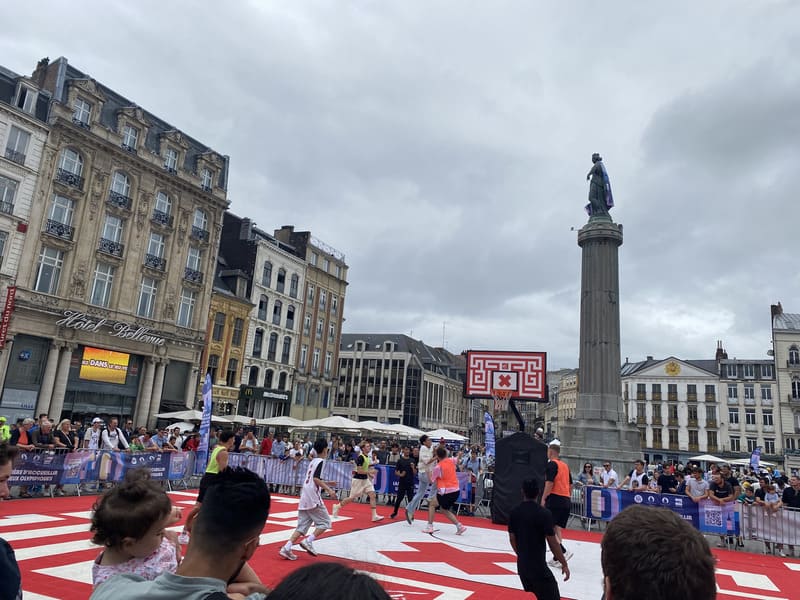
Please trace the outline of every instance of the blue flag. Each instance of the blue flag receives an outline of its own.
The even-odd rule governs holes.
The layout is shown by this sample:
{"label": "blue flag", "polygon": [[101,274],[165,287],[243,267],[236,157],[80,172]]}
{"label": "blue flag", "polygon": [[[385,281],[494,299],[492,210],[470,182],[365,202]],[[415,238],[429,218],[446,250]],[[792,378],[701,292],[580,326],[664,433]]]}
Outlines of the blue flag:
{"label": "blue flag", "polygon": [[495,429],[493,419],[490,413],[487,411],[484,416],[485,426],[485,451],[487,458],[491,456],[493,460],[495,456]]}
{"label": "blue flag", "polygon": [[750,465],[754,470],[758,471],[760,466],[760,462],[761,446],[757,446],[753,451],[750,458]]}
{"label": "blue flag", "polygon": [[212,409],[212,383],[210,373],[207,372],[202,389],[203,409],[200,428],[200,443],[198,448],[195,466],[195,474],[200,475],[204,473],[207,465],[209,450],[209,443]]}

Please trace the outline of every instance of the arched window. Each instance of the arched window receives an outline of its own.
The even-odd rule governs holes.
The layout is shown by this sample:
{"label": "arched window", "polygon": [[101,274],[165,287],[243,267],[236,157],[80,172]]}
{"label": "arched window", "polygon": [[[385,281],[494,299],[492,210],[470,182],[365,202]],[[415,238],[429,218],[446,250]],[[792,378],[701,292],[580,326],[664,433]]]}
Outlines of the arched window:
{"label": "arched window", "polygon": [[248,385],[254,387],[258,385],[259,368],[256,365],[250,368],[248,380]]}
{"label": "arched window", "polygon": [[272,361],[276,361],[276,356],[278,337],[278,333],[272,332],[269,339],[268,352],[267,359]]}
{"label": "arched window", "polygon": [[281,321],[282,313],[282,302],[279,300],[275,300],[273,310],[273,315],[272,322],[276,325],[280,325]]}
{"label": "arched window", "polygon": [[266,287],[271,287],[272,267],[272,262],[266,261],[263,266],[262,279],[262,285]]}
{"label": "arched window", "polygon": [[156,196],[156,198],[154,210],[164,214],[164,215],[169,216],[171,213],[171,206],[172,202],[168,194],[162,191],[159,191]]}
{"label": "arched window", "polygon": [[290,280],[290,286],[289,295],[293,298],[297,298],[298,296],[299,280],[299,276],[296,274],[292,274]]}
{"label": "arched window", "polygon": [[268,297],[265,295],[261,295],[259,300],[258,311],[258,320],[266,321],[267,317]]}
{"label": "arched window", "polygon": [[265,374],[264,387],[267,388],[272,388],[273,380],[273,370],[269,369],[268,369]]}
{"label": "arched window", "polygon": [[83,160],[80,154],[71,148],[66,148],[62,151],[59,163],[59,168],[72,174],[81,177],[83,168]]}
{"label": "arched window", "polygon": [[287,373],[285,372],[281,372],[279,376],[278,384],[278,388],[276,388],[280,390],[284,390],[286,389],[287,379]]}
{"label": "arched window", "polygon": [[283,268],[279,269],[277,276],[276,287],[276,291],[283,293],[285,288],[286,271]]}
{"label": "arched window", "polygon": [[111,191],[129,199],[131,186],[129,177],[124,173],[116,170],[112,178]]}
{"label": "arched window", "polygon": [[285,364],[289,364],[289,359],[291,347],[291,336],[285,336],[283,340],[283,344],[281,362]]}
{"label": "arched window", "polygon": [[253,348],[252,355],[255,357],[261,357],[262,352],[263,340],[263,329],[257,328],[254,335]]}
{"label": "arched window", "polygon": [[800,399],[800,378],[794,377],[791,382],[792,398],[795,399]]}
{"label": "arched window", "polygon": [[800,364],[800,350],[795,344],[789,348],[789,355],[788,362],[792,365],[796,365]]}
{"label": "arched window", "polygon": [[291,305],[287,306],[286,324],[286,328],[292,330],[294,327],[295,307]]}

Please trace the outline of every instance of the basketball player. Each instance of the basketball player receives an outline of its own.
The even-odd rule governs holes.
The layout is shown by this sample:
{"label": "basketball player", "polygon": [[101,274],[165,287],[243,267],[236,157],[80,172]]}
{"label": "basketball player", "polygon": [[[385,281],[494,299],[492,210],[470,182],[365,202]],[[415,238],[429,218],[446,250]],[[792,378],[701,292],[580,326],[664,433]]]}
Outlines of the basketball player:
{"label": "basketball player", "polygon": [[[541,500],[541,505],[549,509],[553,516],[555,535],[567,561],[573,556],[572,552],[567,551],[563,544],[562,530],[566,527],[570,515],[571,501],[571,488],[572,480],[568,465],[560,460],[560,441],[553,439],[548,447],[548,462],[545,473],[545,485]],[[549,564],[554,567],[560,563],[555,556]]]}

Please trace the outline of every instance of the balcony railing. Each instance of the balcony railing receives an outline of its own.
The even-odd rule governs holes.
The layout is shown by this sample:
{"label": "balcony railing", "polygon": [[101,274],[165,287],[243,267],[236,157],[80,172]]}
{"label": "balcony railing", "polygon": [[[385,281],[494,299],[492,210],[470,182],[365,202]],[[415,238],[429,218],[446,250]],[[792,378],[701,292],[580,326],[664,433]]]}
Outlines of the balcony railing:
{"label": "balcony railing", "polygon": [[127,210],[131,210],[132,202],[131,198],[123,194],[117,192],[113,191],[109,191],[109,195],[107,201],[109,205]]}
{"label": "balcony railing", "polygon": [[727,399],[728,404],[738,404],[738,397],[730,397],[730,395]]}
{"label": "balcony railing", "polygon": [[210,236],[208,231],[195,226],[192,226],[190,237],[193,239],[201,241],[208,241]]}
{"label": "balcony railing", "polygon": [[645,417],[642,416],[638,416],[636,419],[636,423],[639,424],[645,424],[646,422],[646,421]]}
{"label": "balcony railing", "polygon": [[678,394],[675,392],[669,392],[667,395],[667,400],[671,402],[675,402],[678,401]]}
{"label": "balcony railing", "polygon": [[671,426],[677,426],[678,424],[678,419],[676,418],[669,418],[668,421],[668,425]]}
{"label": "balcony railing", "polygon": [[135,155],[137,151],[136,147],[128,145],[123,143],[124,144],[121,144],[122,149]]}
{"label": "balcony railing", "polygon": [[144,266],[149,268],[161,271],[165,271],[166,267],[166,260],[163,258],[156,255],[147,254],[145,255]]}
{"label": "balcony railing", "polygon": [[679,444],[677,443],[671,443],[668,445],[668,449],[672,451],[676,451],[679,450]]}
{"label": "balcony railing", "polygon": [[744,400],[744,404],[747,406],[755,406],[756,403],[755,398],[745,398]]}
{"label": "balcony railing", "polygon": [[72,187],[82,190],[84,182],[84,178],[79,175],[64,169],[58,167],[56,174],[56,180]]}
{"label": "balcony railing", "polygon": [[171,174],[176,174],[177,172],[177,170],[173,167],[170,166],[166,164],[164,164],[163,167],[165,171]]}
{"label": "balcony railing", "polygon": [[118,257],[122,257],[124,249],[124,244],[110,240],[105,238],[101,238],[99,242],[98,251],[114,256]]}
{"label": "balcony railing", "polygon": [[767,424],[763,425],[763,431],[766,433],[774,433],[775,429],[774,425],[765,425]]}
{"label": "balcony railing", "polygon": [[716,400],[716,395],[714,394],[705,393],[705,401],[708,402],[715,402]]}
{"label": "balcony railing", "polygon": [[52,219],[48,219],[45,224],[44,232],[50,235],[66,240],[73,240],[74,228],[71,226]]}
{"label": "balcony railing", "polygon": [[662,421],[661,417],[655,417],[655,415],[652,419],[652,424],[655,425],[662,425]]}
{"label": "balcony railing", "polygon": [[715,445],[708,445],[707,448],[706,452],[710,454],[716,454],[718,450],[718,447]]}
{"label": "balcony railing", "polygon": [[199,271],[186,267],[184,274],[184,280],[193,283],[201,284],[203,280],[203,273]]}
{"label": "balcony railing", "polygon": [[688,426],[693,427],[697,427],[698,425],[698,420],[696,419],[689,419],[688,422]]}
{"label": "balcony railing", "polygon": [[687,401],[690,402],[696,402],[697,400],[697,394],[695,393],[687,393]]}
{"label": "balcony railing", "polygon": [[745,427],[745,431],[748,432],[756,432],[758,428],[756,424],[746,424]]}
{"label": "balcony railing", "polygon": [[26,157],[26,155],[20,152],[14,150],[10,148],[6,148],[5,153],[5,157],[10,160],[20,165],[24,166]]}
{"label": "balcony railing", "polygon": [[789,360],[787,360],[787,368],[798,370],[796,369],[800,369],[800,362]]}
{"label": "balcony railing", "polygon": [[174,216],[159,210],[154,210],[151,219],[154,222],[163,226],[172,228],[174,220]]}
{"label": "balcony railing", "polygon": [[90,129],[90,127],[89,123],[78,118],[74,117],[72,119],[73,124],[82,128],[86,129]]}
{"label": "balcony railing", "polygon": [[655,401],[659,402],[662,401],[662,396],[661,392],[653,392],[652,395],[652,401],[657,402]]}
{"label": "balcony railing", "polygon": [[10,202],[8,202],[2,201],[4,202],[0,202],[0,212],[7,214],[12,215],[14,211],[14,204]]}
{"label": "balcony railing", "polygon": [[200,185],[201,189],[205,192],[210,192],[212,191],[212,187],[208,185],[202,184]]}
{"label": "balcony railing", "polygon": [[707,428],[712,427],[716,428],[717,426],[717,421],[714,419],[708,419],[706,422],[706,426]]}
{"label": "balcony railing", "polygon": [[770,396],[770,398],[763,398],[762,396],[761,403],[764,406],[773,406],[773,400]]}
{"label": "balcony railing", "polygon": [[646,401],[647,399],[646,393],[642,392],[637,392],[636,395],[636,400],[639,401]]}

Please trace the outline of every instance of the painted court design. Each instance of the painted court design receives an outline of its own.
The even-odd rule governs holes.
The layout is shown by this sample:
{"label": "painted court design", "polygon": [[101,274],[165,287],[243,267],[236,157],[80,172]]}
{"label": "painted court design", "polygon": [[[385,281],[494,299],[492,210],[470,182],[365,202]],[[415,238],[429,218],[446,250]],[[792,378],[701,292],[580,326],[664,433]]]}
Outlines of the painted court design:
{"label": "painted court design", "polygon": [[[437,519],[438,532],[432,535],[421,533],[426,521],[421,510],[412,526],[401,520],[370,523],[368,504],[352,504],[345,515],[334,522],[334,529],[314,542],[320,557],[314,558],[297,546],[298,561],[288,561],[278,557],[278,549],[288,538],[296,523],[298,498],[274,495],[270,517],[261,536],[261,544],[251,564],[267,585],[274,585],[289,572],[312,561],[339,560],[375,574],[394,600],[530,599],[534,596],[522,592],[516,572],[515,558],[504,527],[492,524],[488,519],[464,517],[462,522],[469,528],[463,536],[456,536],[454,527],[443,519]],[[0,505],[0,535],[14,547],[23,575],[23,585],[26,600],[74,600],[87,598],[91,592],[91,563],[100,550],[88,541],[90,511],[96,496],[4,502]],[[800,597],[800,561],[715,549],[718,560],[717,581],[720,600],[745,599],[790,600]],[[561,597],[579,600],[600,598],[600,534],[568,530],[566,544],[575,554],[570,563],[573,573],[569,582],[560,582]],[[185,508],[194,505],[195,492],[171,492],[172,502]],[[391,509],[379,507],[384,515]]]}

